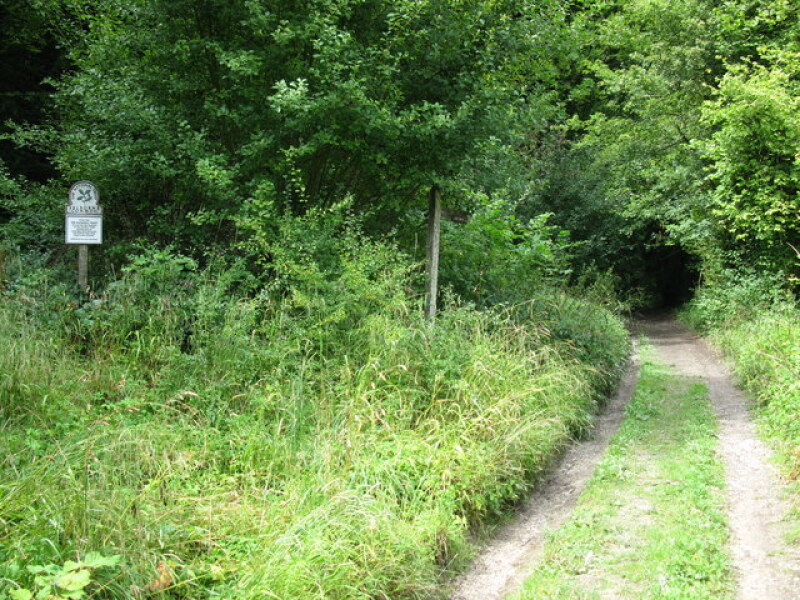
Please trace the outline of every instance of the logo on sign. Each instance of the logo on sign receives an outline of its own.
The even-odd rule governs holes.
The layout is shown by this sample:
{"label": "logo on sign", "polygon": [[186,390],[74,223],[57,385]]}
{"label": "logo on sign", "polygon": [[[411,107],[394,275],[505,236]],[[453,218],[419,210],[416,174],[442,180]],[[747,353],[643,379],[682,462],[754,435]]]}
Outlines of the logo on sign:
{"label": "logo on sign", "polygon": [[69,194],[70,204],[66,206],[66,214],[78,214],[87,215],[91,214],[98,215],[102,215],[102,208],[99,204],[99,194],[97,189],[91,182],[85,181],[81,181],[74,184],[71,188]]}

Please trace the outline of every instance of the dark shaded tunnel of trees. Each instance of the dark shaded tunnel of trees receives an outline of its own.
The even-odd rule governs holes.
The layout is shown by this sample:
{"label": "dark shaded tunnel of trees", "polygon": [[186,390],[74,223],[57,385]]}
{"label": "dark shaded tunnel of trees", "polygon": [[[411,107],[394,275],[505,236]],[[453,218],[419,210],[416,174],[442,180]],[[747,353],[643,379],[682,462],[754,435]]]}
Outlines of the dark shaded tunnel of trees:
{"label": "dark shaded tunnel of trees", "polygon": [[680,306],[691,299],[699,280],[699,262],[697,258],[689,254],[681,246],[660,246],[646,251],[644,255],[644,262],[649,288],[653,291],[655,308],[672,309]]}

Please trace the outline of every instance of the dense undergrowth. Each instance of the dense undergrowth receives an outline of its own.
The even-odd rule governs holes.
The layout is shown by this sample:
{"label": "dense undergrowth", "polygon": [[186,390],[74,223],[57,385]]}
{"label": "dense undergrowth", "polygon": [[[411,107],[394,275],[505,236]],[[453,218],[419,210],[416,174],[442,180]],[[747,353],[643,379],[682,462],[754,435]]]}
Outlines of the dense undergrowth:
{"label": "dense undergrowth", "polygon": [[787,473],[794,479],[800,474],[800,424],[797,419],[800,409],[800,308],[789,292],[783,291],[785,281],[772,277],[728,273],[719,281],[700,290],[697,296],[684,313],[684,318],[693,326],[707,333],[732,361],[736,375],[753,396],[760,422],[768,436],[776,443],[786,464]]}
{"label": "dense undergrowth", "polygon": [[392,245],[349,234],[334,240],[324,259],[300,252],[272,257],[271,285],[264,286],[238,263],[215,261],[202,268],[192,259],[164,250],[143,251],[103,293],[83,302],[46,269],[30,269],[9,258],[0,314],[0,597],[28,598],[27,592],[58,597],[129,598],[428,598],[440,595],[443,581],[471,555],[469,534],[516,503],[561,446],[586,428],[597,404],[613,385],[627,354],[627,333],[619,320],[596,305],[546,289],[517,307],[480,311],[451,299],[434,324],[424,321],[413,287],[414,271]]}

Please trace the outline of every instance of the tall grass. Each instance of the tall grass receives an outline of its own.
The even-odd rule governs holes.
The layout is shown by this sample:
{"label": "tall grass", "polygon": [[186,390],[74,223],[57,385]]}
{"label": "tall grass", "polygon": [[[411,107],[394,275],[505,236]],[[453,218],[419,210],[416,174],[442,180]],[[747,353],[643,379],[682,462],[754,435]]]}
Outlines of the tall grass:
{"label": "tall grass", "polygon": [[375,246],[368,255],[342,249],[332,273],[323,276],[308,263],[295,263],[280,290],[258,291],[239,266],[201,270],[193,261],[162,251],[142,256],[105,294],[80,307],[50,299],[50,311],[59,317],[42,322],[20,313],[21,293],[8,293],[0,304],[0,345],[12,351],[0,354],[2,409],[0,460],[0,594],[17,586],[35,586],[29,565],[61,564],[92,551],[123,556],[121,567],[88,588],[95,598],[430,598],[441,594],[443,579],[461,567],[472,551],[469,531],[497,517],[519,500],[566,440],[586,427],[598,401],[626,356],[627,335],[619,321],[578,301],[543,296],[513,311],[480,311],[452,304],[432,326],[421,317],[417,300],[408,289],[411,272],[387,247]]}
{"label": "tall grass", "polygon": [[727,354],[733,358],[737,374],[754,396],[759,406],[763,425],[770,436],[779,441],[784,455],[788,461],[790,475],[796,479],[800,473],[800,425],[797,418],[800,413],[800,310],[786,308],[761,314],[758,318],[741,324],[737,327],[718,333],[717,338]]}

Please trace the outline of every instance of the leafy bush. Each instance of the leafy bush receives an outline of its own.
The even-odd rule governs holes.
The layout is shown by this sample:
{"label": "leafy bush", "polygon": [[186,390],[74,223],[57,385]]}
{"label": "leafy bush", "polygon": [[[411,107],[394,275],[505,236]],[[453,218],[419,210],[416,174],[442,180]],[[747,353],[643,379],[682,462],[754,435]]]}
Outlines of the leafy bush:
{"label": "leafy bush", "polygon": [[64,206],[67,202],[67,190],[54,183],[45,185],[35,184],[9,178],[0,165],[0,214],[9,214],[8,222],[0,223],[0,230],[4,239],[2,245],[14,248],[23,248],[28,252],[35,250],[50,256],[56,247],[63,242],[63,223]]}
{"label": "leafy bush", "polygon": [[754,318],[761,313],[774,307],[792,302],[792,297],[786,286],[787,282],[781,273],[756,272],[748,269],[727,269],[708,273],[705,284],[699,288],[692,301],[688,304],[683,312],[683,317],[694,327],[702,331],[710,331],[728,328]]}
{"label": "leafy bush", "polygon": [[740,255],[761,263],[771,270],[789,272],[797,276],[800,263],[794,249],[800,242],[797,214],[797,196],[800,189],[800,163],[797,158],[800,147],[800,88],[797,83],[800,63],[797,53],[774,49],[765,52],[772,65],[744,64],[731,66],[719,85],[717,99],[704,107],[704,117],[717,131],[703,144],[706,154],[713,162],[710,178],[715,187],[712,199],[711,213],[723,228],[724,244],[736,247]]}
{"label": "leafy bush", "polygon": [[[309,205],[325,206],[344,194],[353,194],[361,207],[375,207],[382,216],[423,200],[419,189],[434,180],[452,177],[466,159],[481,155],[484,141],[493,135],[507,139],[523,127],[516,108],[527,103],[554,105],[548,90],[555,76],[555,64],[571,45],[563,6],[554,0],[508,5],[483,0],[471,3],[428,1],[412,4],[329,0],[293,5],[271,0],[259,4],[213,0],[206,11],[197,12],[195,2],[144,0],[136,8],[108,3],[85,10],[45,4],[40,8],[70,51],[71,67],[54,85],[55,122],[15,128],[14,142],[52,154],[61,174],[71,178],[87,172],[104,192],[109,218],[118,219],[120,237],[146,230],[151,239],[176,243],[182,250],[238,240],[235,227],[243,201],[266,180],[272,183],[280,204],[301,211]],[[65,34],[86,28],[92,36]]]}
{"label": "leafy bush", "polygon": [[31,588],[19,587],[10,590],[8,596],[0,595],[2,599],[21,600],[45,599],[52,600],[81,600],[89,595],[87,590],[91,590],[93,596],[105,585],[96,580],[96,573],[117,565],[120,560],[120,556],[105,557],[95,552],[90,552],[82,559],[78,561],[67,561],[62,565],[29,565],[26,570],[33,580]]}
{"label": "leafy bush", "polygon": [[443,234],[440,280],[462,298],[483,306],[524,302],[541,289],[549,287],[568,273],[569,245],[566,231],[548,224],[549,214],[543,214],[526,222],[519,220],[503,202],[484,198],[480,209],[464,226],[446,222]]}

